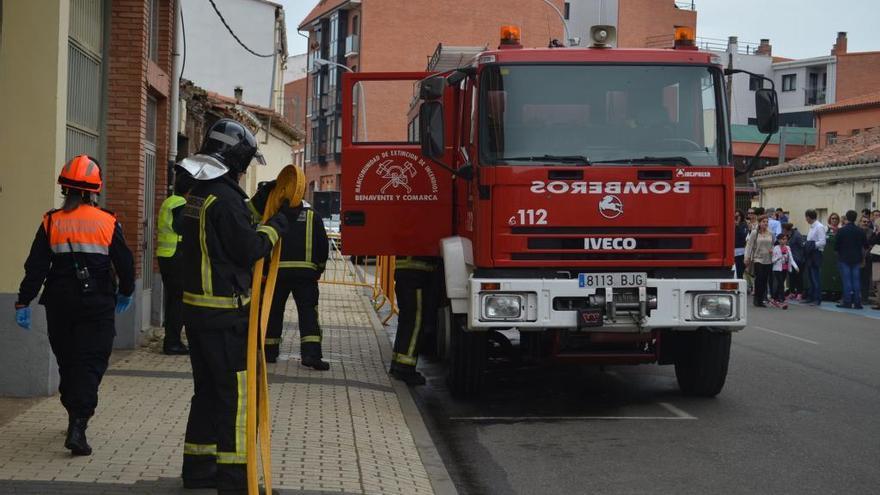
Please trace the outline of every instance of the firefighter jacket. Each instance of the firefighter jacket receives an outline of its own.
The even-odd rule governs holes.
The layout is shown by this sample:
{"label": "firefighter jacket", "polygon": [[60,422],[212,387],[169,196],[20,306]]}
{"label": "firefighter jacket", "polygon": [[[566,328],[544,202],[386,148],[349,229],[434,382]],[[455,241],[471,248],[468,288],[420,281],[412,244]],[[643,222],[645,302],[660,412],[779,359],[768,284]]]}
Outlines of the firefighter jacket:
{"label": "firefighter jacket", "polygon": [[[113,213],[94,206],[84,204],[70,211],[53,210],[46,213],[37,232],[25,265],[25,276],[19,288],[18,303],[26,306],[36,297],[41,285],[46,283],[39,303],[50,304],[63,301],[75,307],[94,306],[96,310],[106,311],[106,301],[113,301],[117,288],[120,294],[130,296],[134,291],[134,265],[133,256],[125,241],[121,227]],[[77,265],[87,272],[92,291],[83,295],[81,282],[77,277]],[[108,307],[112,315],[113,304]]]}
{"label": "firefighter jacket", "polygon": [[[187,202],[174,227],[183,237],[180,245],[183,257],[184,305],[185,315],[204,317],[202,325],[224,327],[246,314],[244,308],[250,301],[249,292],[252,279],[252,267],[257,260],[268,255],[278,238],[277,229],[267,225],[255,228],[251,221],[252,216],[245,202],[247,196],[227,174],[218,178],[197,183],[187,196]],[[195,314],[193,308],[199,309]]]}
{"label": "firefighter jacket", "polygon": [[174,231],[173,224],[174,217],[177,216],[187,201],[183,196],[176,195],[172,195],[164,200],[160,208],[158,222],[157,247],[156,256],[162,258],[173,258],[177,251],[177,247],[181,237]]}
{"label": "firefighter jacket", "polygon": [[[289,231],[282,236],[281,259],[279,268],[286,277],[318,279],[324,271],[329,253],[329,244],[323,221],[311,208],[301,205],[296,207],[286,207],[281,210],[289,221]],[[250,201],[256,215],[261,217],[270,191],[273,186],[263,186]]]}

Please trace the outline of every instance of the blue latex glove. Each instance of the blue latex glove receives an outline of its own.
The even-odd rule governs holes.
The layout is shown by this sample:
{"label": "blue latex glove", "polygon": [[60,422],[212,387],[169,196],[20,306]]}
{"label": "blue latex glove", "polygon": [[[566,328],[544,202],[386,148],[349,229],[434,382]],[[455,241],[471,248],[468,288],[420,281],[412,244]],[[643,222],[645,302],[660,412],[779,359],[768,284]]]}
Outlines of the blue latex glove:
{"label": "blue latex glove", "polygon": [[117,302],[115,310],[116,314],[120,314],[124,312],[131,306],[132,300],[132,296],[125,296],[117,293]]}
{"label": "blue latex glove", "polygon": [[31,326],[31,307],[24,307],[16,308],[16,322],[20,327],[24,329],[29,330]]}

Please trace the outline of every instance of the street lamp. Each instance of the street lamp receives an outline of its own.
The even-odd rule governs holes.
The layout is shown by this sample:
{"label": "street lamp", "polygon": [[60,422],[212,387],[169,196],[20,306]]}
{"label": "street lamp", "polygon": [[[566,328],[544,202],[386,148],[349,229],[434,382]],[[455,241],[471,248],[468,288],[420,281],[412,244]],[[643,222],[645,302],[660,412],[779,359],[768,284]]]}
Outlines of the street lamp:
{"label": "street lamp", "polygon": [[570,46],[579,44],[579,39],[571,38],[567,23],[565,18],[561,11],[549,0],[543,0],[543,2],[549,6],[557,13],[560,18],[562,22],[567,43]]}
{"label": "street lamp", "polygon": [[[359,110],[362,115],[364,131],[364,141],[368,141],[366,106],[366,100],[363,85],[359,83],[358,88],[360,96],[360,104],[361,108]],[[355,71],[346,65],[319,58],[314,58],[313,63],[320,65],[331,65],[340,68],[349,72],[354,73]]]}

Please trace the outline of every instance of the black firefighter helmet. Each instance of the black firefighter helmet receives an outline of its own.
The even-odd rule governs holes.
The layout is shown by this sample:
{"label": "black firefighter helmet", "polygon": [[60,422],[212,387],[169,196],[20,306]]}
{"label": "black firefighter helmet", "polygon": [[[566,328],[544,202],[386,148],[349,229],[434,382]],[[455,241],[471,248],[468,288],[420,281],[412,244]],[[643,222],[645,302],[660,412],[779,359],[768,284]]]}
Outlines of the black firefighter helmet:
{"label": "black firefighter helmet", "polygon": [[207,155],[215,158],[228,167],[235,173],[244,173],[254,158],[261,164],[266,164],[262,154],[258,151],[256,138],[250,130],[239,122],[228,118],[224,118],[215,122],[207,132],[202,146],[198,154]]}

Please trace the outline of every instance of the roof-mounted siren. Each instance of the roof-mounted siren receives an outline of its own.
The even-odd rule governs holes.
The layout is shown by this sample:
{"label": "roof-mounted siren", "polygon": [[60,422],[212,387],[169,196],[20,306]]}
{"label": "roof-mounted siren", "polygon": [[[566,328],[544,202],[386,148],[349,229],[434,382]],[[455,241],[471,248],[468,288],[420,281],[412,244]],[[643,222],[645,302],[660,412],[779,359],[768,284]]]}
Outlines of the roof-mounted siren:
{"label": "roof-mounted siren", "polygon": [[502,25],[500,32],[500,42],[499,49],[513,49],[522,48],[521,41],[521,31],[519,27],[514,25]]}
{"label": "roof-mounted siren", "polygon": [[695,28],[690,26],[674,26],[674,49],[697,50],[695,39]]}
{"label": "roof-mounted siren", "polygon": [[590,27],[590,38],[592,41],[592,47],[597,48],[610,48],[616,41],[616,27],[609,25],[595,25]]}

